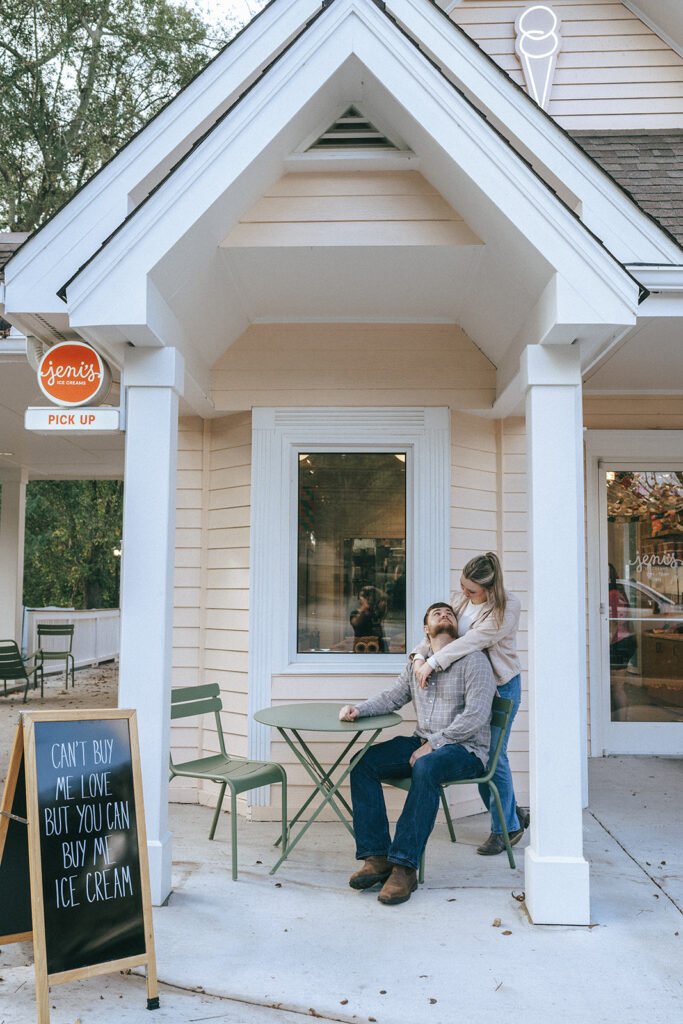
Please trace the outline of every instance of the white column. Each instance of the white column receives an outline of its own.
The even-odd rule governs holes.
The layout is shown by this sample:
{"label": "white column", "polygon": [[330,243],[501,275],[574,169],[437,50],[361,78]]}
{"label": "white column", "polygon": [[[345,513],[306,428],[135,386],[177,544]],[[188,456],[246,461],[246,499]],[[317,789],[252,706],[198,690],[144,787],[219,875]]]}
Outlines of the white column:
{"label": "white column", "polygon": [[579,354],[574,348],[529,346],[522,355],[521,370],[526,389],[526,420],[529,511],[529,667],[531,842],[525,853],[526,905],[535,924],[590,924],[589,867],[582,853],[582,702],[586,700],[585,681],[586,656],[584,602],[585,580],[582,426]]}
{"label": "white column", "polygon": [[26,472],[21,470],[11,475],[3,475],[1,482],[0,535],[0,639],[14,639],[21,647],[25,512]]}
{"label": "white column", "polygon": [[121,580],[121,640],[118,706],[137,710],[151,883],[152,903],[160,906],[171,891],[171,836],[168,830],[168,768],[170,725],[170,709],[178,412],[178,395],[182,393],[183,359],[175,349],[131,349],[123,368],[126,391],[126,442]]}

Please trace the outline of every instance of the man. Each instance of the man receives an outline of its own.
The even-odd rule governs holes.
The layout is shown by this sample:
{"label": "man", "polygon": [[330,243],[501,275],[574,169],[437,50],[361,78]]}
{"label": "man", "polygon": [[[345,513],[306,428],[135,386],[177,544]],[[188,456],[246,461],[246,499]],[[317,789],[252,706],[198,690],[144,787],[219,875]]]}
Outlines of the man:
{"label": "man", "polygon": [[[406,902],[417,887],[417,869],[436,818],[441,783],[484,774],[489,749],[491,708],[497,685],[488,660],[482,652],[473,652],[430,678],[430,685],[423,689],[418,684],[411,661],[393,686],[356,706],[346,704],[338,715],[343,722],[394,711],[413,700],[417,716],[417,728],[412,736],[399,736],[371,747],[350,773],[357,860],[365,861],[364,866],[350,877],[349,885],[355,889],[366,889],[383,882],[378,901],[390,905]],[[431,605],[424,616],[424,630],[435,653],[457,636],[457,621],[450,605],[440,602]],[[391,843],[381,780],[411,777],[411,786]]]}

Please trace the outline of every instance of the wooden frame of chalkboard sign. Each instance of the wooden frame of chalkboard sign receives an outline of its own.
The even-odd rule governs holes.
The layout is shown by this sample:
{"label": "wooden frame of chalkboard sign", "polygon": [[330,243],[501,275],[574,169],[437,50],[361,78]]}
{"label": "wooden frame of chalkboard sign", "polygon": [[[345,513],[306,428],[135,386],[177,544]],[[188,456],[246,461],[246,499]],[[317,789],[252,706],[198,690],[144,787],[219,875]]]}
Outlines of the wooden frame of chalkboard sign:
{"label": "wooden frame of chalkboard sign", "polygon": [[23,712],[16,732],[0,810],[0,898],[3,908],[2,944],[33,939],[38,1024],[50,1024],[49,986],[140,966],[146,966],[148,1010],[159,1006],[136,712],[124,709]]}

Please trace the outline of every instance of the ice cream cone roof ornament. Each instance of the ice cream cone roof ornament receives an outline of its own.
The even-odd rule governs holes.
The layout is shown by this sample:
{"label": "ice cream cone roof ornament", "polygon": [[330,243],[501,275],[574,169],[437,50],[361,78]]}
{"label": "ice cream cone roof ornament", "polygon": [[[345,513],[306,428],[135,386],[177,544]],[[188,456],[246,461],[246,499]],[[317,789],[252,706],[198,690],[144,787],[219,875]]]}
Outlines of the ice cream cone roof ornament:
{"label": "ice cream cone roof ornament", "polygon": [[529,94],[542,109],[547,110],[549,103],[557,57],[561,46],[561,23],[555,11],[548,4],[535,4],[526,8],[520,13],[515,22],[515,50],[520,60]]}

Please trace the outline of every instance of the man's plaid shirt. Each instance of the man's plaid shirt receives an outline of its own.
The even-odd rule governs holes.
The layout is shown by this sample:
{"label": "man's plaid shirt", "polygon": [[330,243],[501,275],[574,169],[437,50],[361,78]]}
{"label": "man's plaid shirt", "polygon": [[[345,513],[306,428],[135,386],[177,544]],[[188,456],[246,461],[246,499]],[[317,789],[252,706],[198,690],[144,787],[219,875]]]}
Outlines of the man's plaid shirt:
{"label": "man's plaid shirt", "polygon": [[453,663],[447,670],[432,673],[427,687],[422,689],[415,678],[413,663],[409,662],[393,686],[357,705],[361,716],[371,716],[395,711],[412,700],[416,710],[417,724],[414,735],[429,741],[433,749],[449,744],[458,744],[477,756],[483,765],[487,765],[489,752],[491,707],[496,691],[496,683],[488,658],[481,652],[474,652]]}

